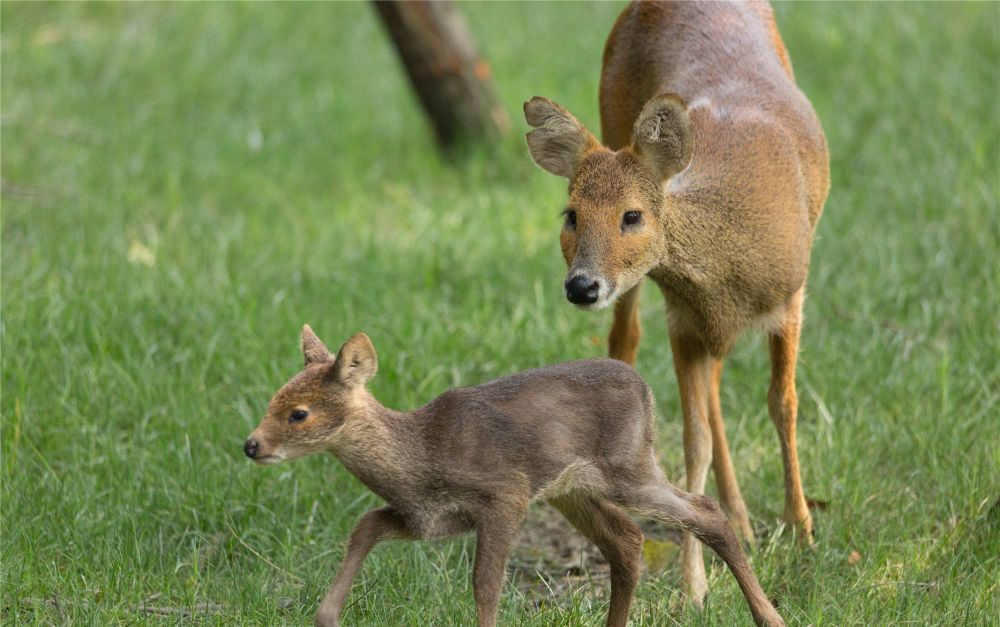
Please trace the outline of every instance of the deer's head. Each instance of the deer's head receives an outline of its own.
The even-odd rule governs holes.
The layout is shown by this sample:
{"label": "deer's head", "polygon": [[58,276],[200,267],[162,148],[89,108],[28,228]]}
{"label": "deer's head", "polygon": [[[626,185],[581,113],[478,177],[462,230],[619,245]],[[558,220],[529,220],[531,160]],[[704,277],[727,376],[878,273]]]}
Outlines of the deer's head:
{"label": "deer's head", "polygon": [[664,243],[662,220],[663,186],[686,167],[691,158],[692,140],[686,104],[677,95],[665,94],[650,100],[635,120],[631,144],[616,152],[606,148],[578,121],[558,104],[537,96],[524,105],[526,121],[535,129],[526,135],[530,152],[535,162],[546,171],[570,179],[569,194],[560,241],[563,255],[569,269],[565,284],[567,299],[584,308],[601,308],[610,304],[622,293],[638,283],[662,258]]}

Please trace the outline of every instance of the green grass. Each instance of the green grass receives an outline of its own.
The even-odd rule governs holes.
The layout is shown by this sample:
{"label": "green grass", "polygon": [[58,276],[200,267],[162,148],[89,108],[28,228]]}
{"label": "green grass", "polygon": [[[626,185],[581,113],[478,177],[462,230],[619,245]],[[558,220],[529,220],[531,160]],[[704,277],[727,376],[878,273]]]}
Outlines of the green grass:
{"label": "green grass", "polygon": [[[311,620],[355,520],[378,501],[328,456],[262,470],[244,460],[240,447],[273,393],[300,365],[297,331],[307,321],[332,345],[361,329],[371,334],[382,359],[373,390],[390,407],[412,408],[444,390],[542,364],[602,354],[608,315],[575,312],[560,293],[564,269],[556,243],[565,183],[534,168],[523,144],[519,102],[537,93],[557,99],[594,128],[601,49],[620,4],[475,4],[462,7],[491,65],[515,131],[494,157],[473,156],[456,168],[442,162],[370,7],[362,4],[2,4],[2,367],[0,616],[5,623],[177,622],[137,613],[134,607],[155,593],[159,605],[223,604],[224,609],[203,619],[211,623],[301,623]],[[1000,495],[1000,108],[1000,4],[977,4],[795,4],[776,7],[799,83],[812,100],[826,129],[832,157],[832,189],[814,248],[800,368],[800,447],[806,491],[830,506],[817,514],[818,544],[806,551],[778,532],[783,490],[777,440],[765,410],[766,352],[759,336],[743,339],[728,362],[723,400],[735,463],[755,524],[770,530],[752,554],[762,584],[792,624],[996,623],[1000,614],[1000,509],[989,511]],[[461,541],[381,546],[369,559],[345,613],[348,624],[471,624],[475,618],[468,576],[473,544]],[[749,623],[748,613],[731,576],[715,563],[708,607],[699,614],[680,604],[678,570],[643,580],[633,614],[634,625]],[[660,450],[669,476],[683,479],[679,410],[660,295],[648,287],[641,310],[646,331],[638,366],[656,392],[662,416]],[[536,605],[509,586],[500,617],[506,625],[601,625],[606,607],[589,585]],[[144,246],[156,256],[153,265],[129,261],[129,251]],[[60,598],[60,608],[26,606],[28,598]]]}

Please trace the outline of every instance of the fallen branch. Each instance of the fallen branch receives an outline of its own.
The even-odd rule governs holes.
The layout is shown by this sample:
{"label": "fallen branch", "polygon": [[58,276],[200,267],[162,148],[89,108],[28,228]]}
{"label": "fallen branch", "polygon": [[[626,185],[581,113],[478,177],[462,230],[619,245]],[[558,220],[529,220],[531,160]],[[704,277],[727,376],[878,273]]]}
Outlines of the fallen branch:
{"label": "fallen branch", "polygon": [[[222,605],[210,602],[201,602],[189,607],[167,606],[158,606],[148,605],[144,602],[140,605],[131,607],[134,611],[164,616],[177,615],[186,617],[200,614],[220,612],[226,608]],[[43,599],[30,597],[19,600],[21,604],[32,608],[46,607],[57,610],[64,619],[63,607],[94,607],[93,603],[82,601],[71,601],[55,597]],[[159,598],[158,594],[151,598]]]}
{"label": "fallen branch", "polygon": [[219,612],[225,609],[222,605],[214,603],[202,602],[190,607],[154,606],[145,605],[140,606],[141,611],[151,614],[164,615],[179,615],[188,616],[196,614]]}

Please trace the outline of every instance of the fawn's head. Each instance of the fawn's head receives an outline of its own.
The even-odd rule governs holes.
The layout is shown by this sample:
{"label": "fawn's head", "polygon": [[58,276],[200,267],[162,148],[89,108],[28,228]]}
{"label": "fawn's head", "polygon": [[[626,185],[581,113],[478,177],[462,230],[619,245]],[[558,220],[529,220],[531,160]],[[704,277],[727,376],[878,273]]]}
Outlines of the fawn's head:
{"label": "fawn's head", "polygon": [[336,434],[346,420],[365,410],[369,398],[364,385],[377,371],[377,356],[370,339],[363,333],[358,333],[345,342],[336,356],[332,355],[308,325],[304,325],[301,337],[305,368],[282,387],[270,401],[265,417],[245,442],[244,450],[247,456],[262,464],[272,464],[329,449],[334,445]]}
{"label": "fawn's head", "polygon": [[542,169],[570,180],[569,195],[561,237],[562,252],[569,269],[565,284],[567,299],[584,308],[603,308],[637,283],[661,260],[665,243],[661,224],[664,184],[686,167],[691,157],[692,140],[687,107],[677,95],[667,94],[652,99],[644,107],[634,123],[631,145],[617,151],[607,149],[578,121],[558,104],[537,96],[524,105],[526,121],[535,129],[526,135],[531,156]]}

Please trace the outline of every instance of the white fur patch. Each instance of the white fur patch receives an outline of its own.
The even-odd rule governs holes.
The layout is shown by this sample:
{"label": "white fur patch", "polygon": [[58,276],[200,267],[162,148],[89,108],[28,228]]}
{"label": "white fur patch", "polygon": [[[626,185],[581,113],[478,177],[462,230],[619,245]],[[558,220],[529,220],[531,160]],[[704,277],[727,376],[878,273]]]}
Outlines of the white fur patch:
{"label": "white fur patch", "polygon": [[781,306],[754,317],[750,323],[750,327],[770,334],[775,333],[780,329],[786,318],[787,310],[785,306]]}
{"label": "white fur patch", "polygon": [[534,499],[551,499],[572,492],[594,493],[606,490],[607,486],[602,474],[592,462],[579,458],[570,464],[555,478],[543,486],[536,495]]}

